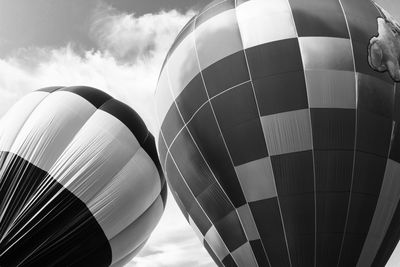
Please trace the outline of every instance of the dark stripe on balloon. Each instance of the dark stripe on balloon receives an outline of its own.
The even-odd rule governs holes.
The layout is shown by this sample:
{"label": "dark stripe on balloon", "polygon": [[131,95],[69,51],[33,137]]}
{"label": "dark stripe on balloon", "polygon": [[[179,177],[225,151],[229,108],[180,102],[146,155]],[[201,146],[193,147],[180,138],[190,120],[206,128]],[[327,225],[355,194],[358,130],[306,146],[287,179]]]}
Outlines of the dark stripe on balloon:
{"label": "dark stripe on balloon", "polygon": [[110,114],[122,122],[132,133],[138,141],[141,147],[143,148],[153,161],[157,169],[160,176],[161,182],[161,186],[164,186],[165,180],[161,165],[157,153],[155,143],[155,139],[148,130],[145,124],[139,115],[131,108],[127,105],[115,99],[111,99],[102,105],[99,109]]}
{"label": "dark stripe on balloon", "polygon": [[159,159],[156,148],[155,141],[155,140],[152,134],[150,133],[148,133],[148,137],[147,138],[143,144],[141,144],[142,147],[150,157],[153,161],[156,166],[157,169],[160,176],[161,182],[161,186],[162,186],[166,183],[165,180],[164,174]]}
{"label": "dark stripe on balloon", "polygon": [[167,184],[164,180],[164,183],[162,187],[160,195],[161,195],[161,198],[163,202],[164,209],[165,209],[167,198],[167,192],[168,192],[167,188]]}
{"label": "dark stripe on balloon", "polygon": [[73,86],[69,87],[64,87],[58,90],[61,91],[66,91],[74,93],[84,98],[85,99],[97,108],[98,108],[108,101],[114,98],[111,97],[111,96],[104,92],[100,90],[91,87],[83,86]]}
{"label": "dark stripe on balloon", "polygon": [[55,86],[51,87],[47,87],[36,90],[39,91],[51,93],[56,91],[60,89],[60,88],[64,88],[61,86]]}
{"label": "dark stripe on balloon", "polygon": [[145,124],[138,114],[131,108],[127,105],[115,99],[111,99],[98,108],[112,115],[123,123],[128,128],[129,128],[140,144],[140,145],[144,144],[149,133]]}
{"label": "dark stripe on balloon", "polygon": [[[112,254],[110,245],[101,227],[84,203],[72,193],[65,188],[46,172],[17,155],[7,152],[0,152],[0,167],[1,171],[0,182],[0,213],[4,214],[0,226],[0,266],[4,267],[13,266],[110,266],[112,259]],[[23,212],[20,210],[27,207]]]}

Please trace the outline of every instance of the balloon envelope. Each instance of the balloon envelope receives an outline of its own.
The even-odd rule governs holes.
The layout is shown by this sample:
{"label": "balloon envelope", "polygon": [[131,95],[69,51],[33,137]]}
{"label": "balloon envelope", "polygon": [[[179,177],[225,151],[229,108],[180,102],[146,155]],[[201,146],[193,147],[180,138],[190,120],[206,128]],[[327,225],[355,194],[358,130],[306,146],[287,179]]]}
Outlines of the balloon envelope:
{"label": "balloon envelope", "polygon": [[392,45],[399,41],[399,26],[376,5],[367,0],[218,0],[208,5],[184,27],[169,52],[160,75],[156,94],[159,125],[158,152],[172,192],[182,211],[208,251],[219,266],[384,266],[399,239],[400,233],[400,143],[399,122],[400,92],[395,83],[399,69],[397,49]]}
{"label": "balloon envelope", "polygon": [[81,87],[56,87],[46,88],[30,93],[13,106],[0,122],[0,266],[120,266],[134,256],[145,243],[163,213],[166,197],[166,183],[159,164],[153,136],[149,132],[137,113],[126,105],[114,99],[107,94],[94,88]]}

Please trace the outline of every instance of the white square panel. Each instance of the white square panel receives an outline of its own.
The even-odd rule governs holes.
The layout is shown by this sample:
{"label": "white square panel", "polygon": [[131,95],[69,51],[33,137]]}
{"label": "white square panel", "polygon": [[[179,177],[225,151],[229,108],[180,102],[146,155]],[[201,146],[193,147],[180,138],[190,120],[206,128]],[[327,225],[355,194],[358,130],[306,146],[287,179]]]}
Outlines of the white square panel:
{"label": "white square panel", "polygon": [[277,196],[275,185],[273,172],[270,160],[269,158],[262,158],[257,160],[241,165],[235,167],[235,170],[243,191],[247,201],[249,202],[253,202],[258,200],[271,198]]}
{"label": "white square panel", "polygon": [[194,41],[194,33],[192,32],[184,38],[171,55],[167,62],[168,66],[168,71],[170,84],[174,98],[177,98],[189,82],[200,72],[199,65],[197,59]]}
{"label": "white square panel", "polygon": [[310,150],[312,149],[312,137],[310,115],[309,109],[298,110],[270,115],[261,117],[261,120],[264,134],[267,145],[269,155],[276,155],[301,151]]}
{"label": "white square panel", "polygon": [[237,14],[237,19],[241,33],[244,48],[247,48],[274,41],[296,37],[296,30],[291,10],[287,0],[251,0],[253,1],[248,1],[240,5],[236,8]]}
{"label": "white square panel", "polygon": [[302,57],[303,61],[304,69],[308,70],[311,69],[322,69],[341,70],[354,71],[354,65],[352,49],[351,42],[349,39],[329,37],[298,37]]}
{"label": "white square panel", "polygon": [[219,14],[211,18],[200,25],[194,30],[197,50],[198,55],[201,68],[203,70],[212,64],[230,55],[243,49],[243,47],[237,22],[236,18],[235,9],[230,9]]}

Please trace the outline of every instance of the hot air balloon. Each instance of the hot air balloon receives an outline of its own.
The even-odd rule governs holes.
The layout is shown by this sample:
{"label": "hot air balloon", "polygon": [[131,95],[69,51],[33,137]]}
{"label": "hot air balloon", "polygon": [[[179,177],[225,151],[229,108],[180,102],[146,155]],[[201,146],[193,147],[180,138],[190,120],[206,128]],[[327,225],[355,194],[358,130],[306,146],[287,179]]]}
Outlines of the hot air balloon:
{"label": "hot air balloon", "polygon": [[157,138],[158,153],[174,198],[188,221],[215,262],[220,266],[323,266],[384,266],[398,242],[400,235],[400,91],[395,82],[399,77],[399,24],[377,5],[367,0],[218,0],[209,4],[190,20],[177,37],[167,56],[160,74],[156,94],[156,108],[160,128]]}
{"label": "hot air balloon", "polygon": [[2,119],[0,123],[0,266],[122,266],[139,252],[158,222],[164,210],[167,188],[158,159],[154,139],[137,113],[129,107],[101,91],[90,87],[76,86],[78,87],[50,87],[31,92],[14,105]]}

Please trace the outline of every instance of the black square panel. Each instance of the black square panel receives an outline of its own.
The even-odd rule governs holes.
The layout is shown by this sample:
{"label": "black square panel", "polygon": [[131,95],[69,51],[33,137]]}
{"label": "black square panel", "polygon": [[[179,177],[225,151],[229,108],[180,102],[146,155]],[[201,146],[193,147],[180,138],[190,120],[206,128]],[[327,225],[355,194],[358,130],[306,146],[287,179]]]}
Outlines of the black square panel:
{"label": "black square panel", "polygon": [[271,161],[274,173],[277,190],[279,196],[284,196],[296,194],[300,194],[314,192],[314,182],[313,159],[311,151],[303,151],[301,152],[297,152],[274,156],[271,156]]}
{"label": "black square panel", "polygon": [[212,223],[214,224],[229,213],[234,210],[234,208],[225,194],[217,183],[214,183],[202,192],[197,198],[200,205],[208,216]]}
{"label": "black square panel", "polygon": [[267,43],[246,49],[246,53],[251,74],[253,80],[257,80],[264,77],[279,74],[290,72],[303,71],[303,65],[299,45],[297,38],[293,38]]}
{"label": "black square panel", "polygon": [[389,146],[391,138],[392,128],[392,120],[369,112],[362,110],[358,110],[357,115],[357,135],[356,142],[357,150],[360,151],[375,154],[382,157],[387,157],[388,153]]}
{"label": "black square panel", "polygon": [[176,106],[174,102],[169,109],[162,124],[161,129],[161,130],[163,134],[167,145],[170,146],[170,145],[175,137],[179,131],[183,128],[184,124]]}
{"label": "black square panel", "polygon": [[232,211],[226,216],[215,223],[215,227],[220,235],[222,239],[225,243],[229,251],[232,252],[247,242],[245,234],[238,216],[236,211]]}
{"label": "black square panel", "polygon": [[351,185],[353,170],[354,150],[344,151],[314,151],[315,174],[316,188],[317,192],[349,192]]}
{"label": "black square panel", "polygon": [[190,191],[179,172],[170,155],[168,155],[166,163],[166,173],[170,184],[172,189],[179,195],[180,202],[184,205],[186,211],[190,210],[193,204],[196,201],[193,195]]}
{"label": "black square panel", "polygon": [[231,255],[230,254],[228,255],[222,260],[222,264],[226,267],[237,267],[237,265]]}
{"label": "black square panel", "polygon": [[236,8],[235,7],[235,0],[217,0],[213,1],[203,8],[201,12],[202,12],[196,19],[196,27],[197,27],[206,21],[215,16],[230,9]]}
{"label": "black square panel", "polygon": [[319,150],[354,150],[355,128],[356,110],[352,109],[317,108],[311,108],[311,116],[313,135],[313,139],[314,149]]}
{"label": "black square panel", "polygon": [[315,230],[315,206],[314,193],[307,193],[309,194],[304,194],[288,196],[280,196],[279,199],[282,214],[284,223],[285,230],[288,237],[291,236],[293,237],[300,234],[314,234]]}
{"label": "black square panel", "polygon": [[386,164],[387,160],[385,157],[380,157],[373,154],[366,153],[360,152],[356,153],[355,161],[353,183],[352,191],[354,192],[368,194],[378,197],[380,193],[380,191],[385,173]]}
{"label": "black square panel", "polygon": [[252,87],[251,82],[247,82],[212,99],[211,102],[215,112],[219,124],[222,129],[229,128],[236,126],[242,123],[259,117]]}
{"label": "black square panel", "polygon": [[317,202],[317,222],[317,233],[330,234],[339,233],[343,233],[345,225],[347,213],[347,209],[349,200],[349,192],[317,192],[316,196]]}
{"label": "black square panel", "polygon": [[195,223],[197,227],[200,231],[203,236],[205,236],[209,229],[211,228],[212,224],[211,222],[198,203],[195,201],[189,211],[190,216]]}
{"label": "black square panel", "polygon": [[356,234],[346,233],[345,236],[343,246],[341,250],[341,255],[339,263],[337,266],[357,266],[357,264],[363,245],[365,241],[365,235],[363,234]]}
{"label": "black square panel", "polygon": [[268,156],[266,145],[260,120],[257,118],[250,121],[245,122],[239,125],[237,125],[228,129],[222,129],[223,134],[231,156],[234,164],[236,166],[259,159],[263,158]]}
{"label": "black square panel", "polygon": [[358,82],[358,108],[375,114],[381,116],[388,118],[393,118],[394,93],[394,87],[393,83],[388,83],[374,77],[367,75],[361,74],[357,74]]}
{"label": "black square panel", "polygon": [[214,116],[212,112],[210,104],[208,103],[195,115],[193,119],[187,126],[200,150],[220,184],[231,200],[236,208],[241,206],[246,203],[242,190],[233,166],[219,130]]}
{"label": "black square panel", "polygon": [[353,192],[351,196],[350,207],[348,219],[346,232],[354,234],[367,234],[374,214],[378,198],[374,196],[363,194]]}
{"label": "black square panel", "polygon": [[[385,81],[389,83],[393,83],[393,81],[390,76],[387,72],[380,72],[376,71],[369,65],[368,60],[368,48],[369,40],[365,43],[361,43],[353,41],[352,46],[353,44],[353,49],[355,61],[355,68],[357,72],[372,76],[381,80]],[[372,38],[373,36],[369,37]]]}
{"label": "black square panel", "polygon": [[356,259],[361,251],[368,233],[370,224],[374,213],[377,201],[377,197],[357,193],[353,193],[351,197],[350,207],[345,237],[343,247],[343,251],[347,250],[351,250],[353,253],[349,254],[344,253],[342,259],[344,266],[353,266],[349,264],[357,262]]}
{"label": "black square panel", "polygon": [[313,266],[314,253],[315,219],[315,208],[314,193],[310,193],[306,194],[303,194],[291,196],[284,196],[279,198],[287,240],[288,240],[289,249],[293,266]]}
{"label": "black square panel", "polygon": [[396,122],[394,126],[393,136],[391,142],[390,149],[390,153],[389,158],[395,161],[400,163],[400,121],[398,122]]}
{"label": "black square panel", "polygon": [[258,266],[264,266],[269,267],[270,265],[268,261],[266,253],[262,244],[261,240],[257,239],[258,240],[253,240],[249,241],[250,245],[255,257],[258,264]]}
{"label": "black square panel", "polygon": [[177,98],[176,101],[178,107],[185,122],[187,122],[200,107],[204,103],[208,100],[201,75],[202,74],[198,74],[197,76],[193,78]]}
{"label": "black square panel", "polygon": [[220,60],[208,67],[202,71],[206,88],[208,92],[210,98],[225,90],[244,82],[250,79],[245,57],[243,50],[241,50]]}
{"label": "black square panel", "polygon": [[345,14],[347,14],[346,18],[348,23],[351,34],[353,40],[368,45],[370,38],[377,35],[377,26],[378,28],[377,18],[381,16],[377,9],[371,2],[362,0],[341,0],[341,1]]}
{"label": "black square panel", "polygon": [[200,194],[216,181],[206,163],[202,157],[199,151],[195,145],[186,127],[182,131],[178,136],[175,141],[171,147],[170,151],[184,179],[192,192],[196,197]]}
{"label": "black square panel", "polygon": [[314,266],[315,246],[315,237],[314,233],[312,234],[300,235],[296,235],[292,236],[288,235],[288,242],[291,260],[292,266]]}
{"label": "black square panel", "polygon": [[316,266],[333,267],[337,267],[337,262],[339,258],[340,250],[343,237],[343,233],[334,233],[330,234],[322,233],[317,234],[316,258]]}
{"label": "black square panel", "polygon": [[293,15],[299,37],[308,36],[326,36],[344,38],[348,38],[349,34],[348,33],[346,22],[339,0],[320,0],[316,1],[312,0],[289,0],[293,13]]}
{"label": "black square panel", "polygon": [[289,266],[289,257],[286,244],[277,198],[271,198],[267,199],[249,203],[249,205],[251,210],[263,244],[268,256],[271,266]]}
{"label": "black square panel", "polygon": [[274,114],[289,111],[308,108],[307,92],[305,80],[303,71],[299,72],[292,72],[270,76],[256,80],[253,82],[260,112],[262,116]]}

